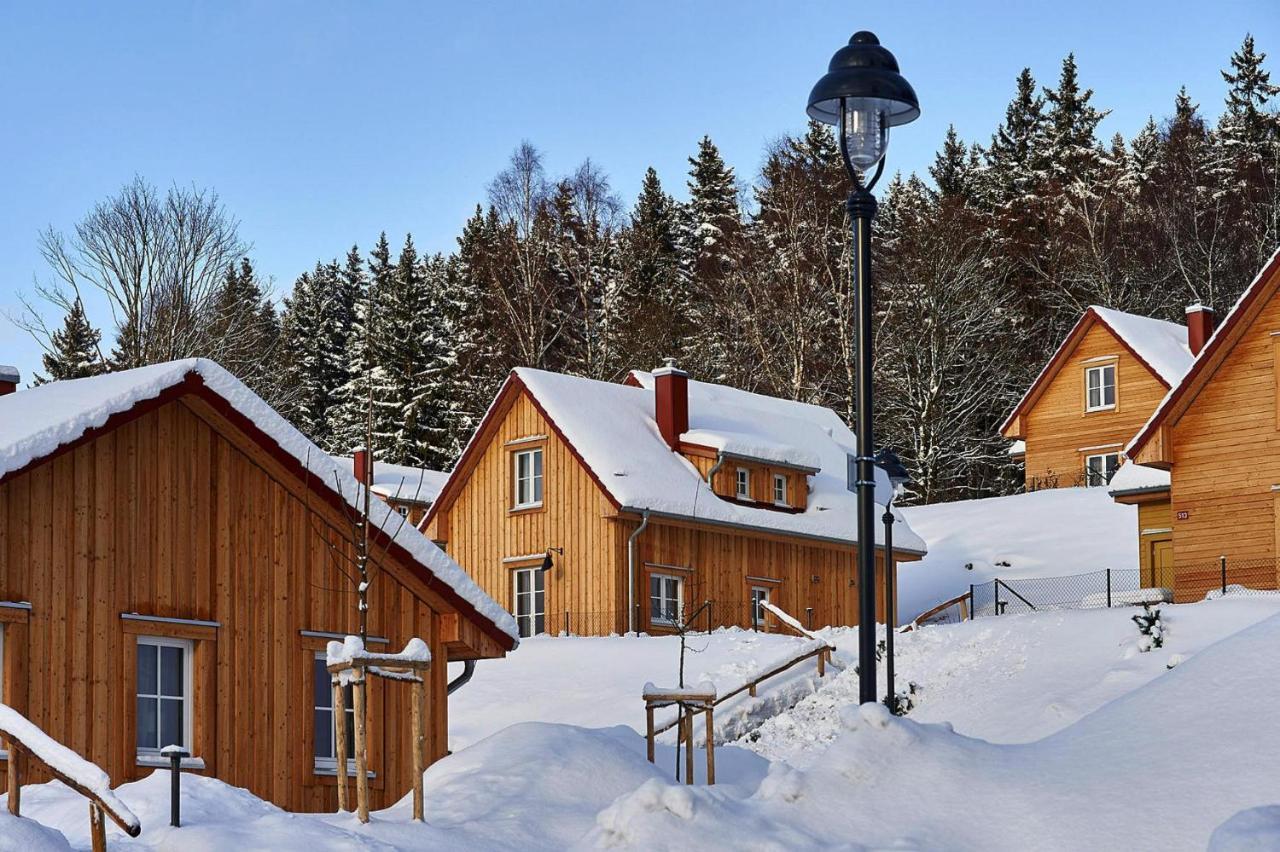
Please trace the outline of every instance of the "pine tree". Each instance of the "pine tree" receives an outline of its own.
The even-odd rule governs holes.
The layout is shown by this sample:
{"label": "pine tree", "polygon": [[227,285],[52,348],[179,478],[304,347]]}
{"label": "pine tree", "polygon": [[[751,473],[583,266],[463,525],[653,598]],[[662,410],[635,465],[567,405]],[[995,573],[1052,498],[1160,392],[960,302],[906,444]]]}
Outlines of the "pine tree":
{"label": "pine tree", "polygon": [[48,351],[41,357],[46,376],[35,375],[34,384],[39,385],[47,382],[88,377],[104,373],[106,369],[100,350],[101,333],[91,325],[85,313],[81,299],[77,296],[73,301],[61,328],[50,335]]}
{"label": "pine tree", "polygon": [[285,412],[300,430],[323,448],[332,451],[348,449],[337,443],[337,410],[335,393],[348,379],[346,346],[349,327],[343,327],[351,310],[345,303],[345,289],[341,280],[338,262],[334,260],[326,264],[317,262],[313,270],[299,277],[290,297],[286,299],[282,322],[283,385],[291,391],[292,399]]}
{"label": "pine tree", "polygon": [[1226,108],[1220,119],[1218,133],[1221,143],[1234,161],[1261,162],[1273,153],[1280,131],[1280,120],[1275,111],[1268,108],[1271,100],[1280,93],[1280,86],[1270,84],[1270,73],[1262,67],[1267,54],[1255,50],[1253,35],[1246,35],[1241,48],[1231,56],[1231,69],[1220,72],[1230,87],[1226,100]]}
{"label": "pine tree", "polygon": [[1090,104],[1093,94],[1092,89],[1082,90],[1079,83],[1077,66],[1072,52],[1064,59],[1058,86],[1053,89],[1045,88],[1044,94],[1049,106],[1048,117],[1050,162],[1052,173],[1060,182],[1089,181],[1100,164],[1101,152],[1095,135],[1097,126],[1109,111],[1099,111]]}
{"label": "pine tree", "polygon": [[967,202],[974,200],[977,195],[978,150],[974,148],[966,146],[957,134],[954,125],[949,125],[942,149],[938,153],[929,170],[941,197]]}
{"label": "pine tree", "polygon": [[266,401],[276,407],[286,407],[290,390],[280,382],[279,360],[281,339],[281,325],[273,304],[248,257],[243,257],[238,265],[230,265],[214,298],[201,354],[216,361],[243,381]]}
{"label": "pine tree", "polygon": [[718,310],[716,306],[733,277],[741,272],[743,228],[734,173],[725,163],[711,138],[703,136],[696,156],[690,158],[689,197],[681,240],[690,281],[690,298],[685,309],[689,332],[678,353],[670,353],[700,367],[706,374],[699,377],[714,381],[726,379],[731,365],[740,360],[732,353],[741,337],[737,332],[736,318]]}
{"label": "pine tree", "polygon": [[681,221],[679,205],[663,188],[656,170],[648,167],[626,231],[622,236],[623,272],[620,311],[626,324],[626,333],[622,335],[630,344],[622,360],[624,364],[647,369],[660,364],[663,357],[676,357],[682,350],[689,330],[686,326],[685,308],[689,300],[689,277],[681,261],[680,231]]}
{"label": "pine tree", "polygon": [[1006,110],[1005,120],[998,128],[986,153],[989,194],[994,205],[998,207],[1025,202],[1047,177],[1048,149],[1048,129],[1043,100],[1037,93],[1037,84],[1029,68],[1023,68],[1017,79],[1016,94]]}

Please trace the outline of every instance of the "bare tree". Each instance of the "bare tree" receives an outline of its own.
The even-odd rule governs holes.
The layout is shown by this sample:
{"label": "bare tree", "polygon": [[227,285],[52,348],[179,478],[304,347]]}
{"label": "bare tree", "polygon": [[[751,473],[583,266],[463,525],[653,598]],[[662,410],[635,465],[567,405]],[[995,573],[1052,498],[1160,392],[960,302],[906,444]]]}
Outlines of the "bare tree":
{"label": "bare tree", "polygon": [[[104,297],[113,318],[116,346],[110,359],[120,369],[207,353],[209,342],[205,333],[225,271],[243,256],[247,248],[238,235],[238,225],[212,190],[173,186],[164,194],[138,176],[115,195],[95,206],[68,235],[49,227],[39,238],[40,251],[53,273],[53,282],[37,286],[37,294],[44,300],[65,310],[87,290],[98,290]],[[30,301],[19,324],[39,337],[44,323]]]}

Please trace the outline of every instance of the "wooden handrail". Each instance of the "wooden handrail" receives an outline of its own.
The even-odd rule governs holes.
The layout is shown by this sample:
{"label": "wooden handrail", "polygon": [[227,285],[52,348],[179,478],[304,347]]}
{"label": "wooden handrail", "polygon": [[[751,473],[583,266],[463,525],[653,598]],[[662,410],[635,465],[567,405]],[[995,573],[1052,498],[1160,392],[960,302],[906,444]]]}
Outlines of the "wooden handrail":
{"label": "wooden handrail", "polygon": [[912,619],[907,628],[909,630],[919,623],[948,608],[955,605],[964,605],[970,596],[967,592],[944,602],[924,612]]}
{"label": "wooden handrail", "polygon": [[[102,814],[108,815],[129,837],[137,837],[141,831],[141,825],[137,817],[118,799],[110,792],[110,779],[103,770],[64,745],[53,740],[13,708],[0,704],[0,735],[8,745],[7,785],[10,811],[14,816],[20,816],[20,768],[22,755],[29,755],[40,761],[52,776],[89,800],[92,843],[94,851],[105,850],[105,835],[103,831]],[[105,796],[78,781],[59,768],[78,761],[101,775],[102,784],[107,792]]]}

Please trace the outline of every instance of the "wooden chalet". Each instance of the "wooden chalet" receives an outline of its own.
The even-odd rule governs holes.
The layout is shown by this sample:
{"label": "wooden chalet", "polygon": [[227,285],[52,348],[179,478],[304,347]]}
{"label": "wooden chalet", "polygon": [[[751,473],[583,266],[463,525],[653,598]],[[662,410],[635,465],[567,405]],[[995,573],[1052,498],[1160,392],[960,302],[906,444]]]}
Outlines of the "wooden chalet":
{"label": "wooden chalet", "polygon": [[1117,476],[1115,499],[1139,503],[1141,523],[1168,530],[1154,578],[1156,585],[1172,585],[1176,600],[1192,600],[1221,585],[1223,579],[1254,588],[1277,588],[1277,559],[1280,555],[1280,297],[1280,252],[1276,252],[1213,333],[1185,374],[1128,444],[1125,477]]}
{"label": "wooden chalet", "polygon": [[360,481],[371,481],[371,492],[381,499],[416,526],[420,524],[432,504],[436,500],[448,477],[448,473],[429,469],[372,460],[367,450],[357,449],[351,457],[336,457],[340,463],[350,465],[354,476]]}
{"label": "wooden chalet", "polygon": [[[530,369],[516,369],[508,378],[429,513],[424,528],[493,597],[515,614],[521,634],[670,631],[677,618],[711,602],[697,626],[767,626],[762,601],[771,600],[809,625],[855,624],[857,616],[855,495],[848,486],[856,438],[831,410],[690,380],[685,372],[669,367],[651,373],[636,371],[617,384]],[[919,559],[925,546],[898,515],[894,542],[898,560]],[[887,495],[889,484],[879,472],[878,494]]]}
{"label": "wooden chalet", "polygon": [[[353,552],[359,487],[348,466],[334,463],[229,373],[207,360],[189,360],[37,387],[0,396],[0,699],[120,781],[140,778],[162,764],[161,747],[180,744],[192,755],[186,765],[295,811],[332,811],[336,806],[333,700],[323,652],[327,642],[357,630],[356,591],[340,555]],[[371,514],[373,575],[369,596],[370,650],[397,652],[412,636],[425,639],[433,659],[427,672],[425,737],[428,761],[447,754],[447,662],[499,657],[516,645],[514,621],[479,589],[460,568],[397,514],[376,500]],[[374,681],[369,690],[370,781],[373,807],[390,806],[411,788],[409,692]]]}
{"label": "wooden chalet", "polygon": [[1024,461],[1026,489],[1106,485],[1121,465],[1124,445],[1149,418],[1171,386],[1176,386],[1212,327],[1212,312],[1198,305],[1188,309],[1188,327],[1096,306],[1087,309],[1002,425],[1000,434],[1014,442],[1010,453]]}

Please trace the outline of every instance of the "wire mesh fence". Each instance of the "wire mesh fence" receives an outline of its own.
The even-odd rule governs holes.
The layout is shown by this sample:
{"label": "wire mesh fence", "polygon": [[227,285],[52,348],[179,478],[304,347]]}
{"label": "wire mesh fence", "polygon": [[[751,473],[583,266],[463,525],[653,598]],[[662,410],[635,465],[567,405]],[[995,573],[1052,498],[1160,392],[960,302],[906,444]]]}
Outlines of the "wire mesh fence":
{"label": "wire mesh fence", "polygon": [[[684,615],[692,619],[689,629],[695,632],[706,632],[725,627],[735,627],[765,631],[779,630],[777,619],[769,614],[753,600],[711,600],[705,601],[684,602]],[[569,610],[545,613],[542,622],[542,630],[549,635],[577,636],[604,636],[627,633],[629,626],[626,609],[617,610],[591,611]],[[675,627],[674,623],[659,618],[637,606],[634,622],[636,631],[656,633],[668,632]],[[795,618],[804,626],[811,629],[814,623],[814,609],[806,608],[795,614]]]}
{"label": "wire mesh fence", "polygon": [[1108,569],[1065,576],[999,579],[971,585],[964,608],[958,604],[935,612],[923,623],[946,623],[963,619],[966,607],[970,618],[1026,612],[1066,609],[1089,609],[1173,602],[1184,603],[1221,595],[1276,594],[1278,560],[1273,557],[1242,559],[1221,557],[1216,560],[1184,565],[1141,569]]}

